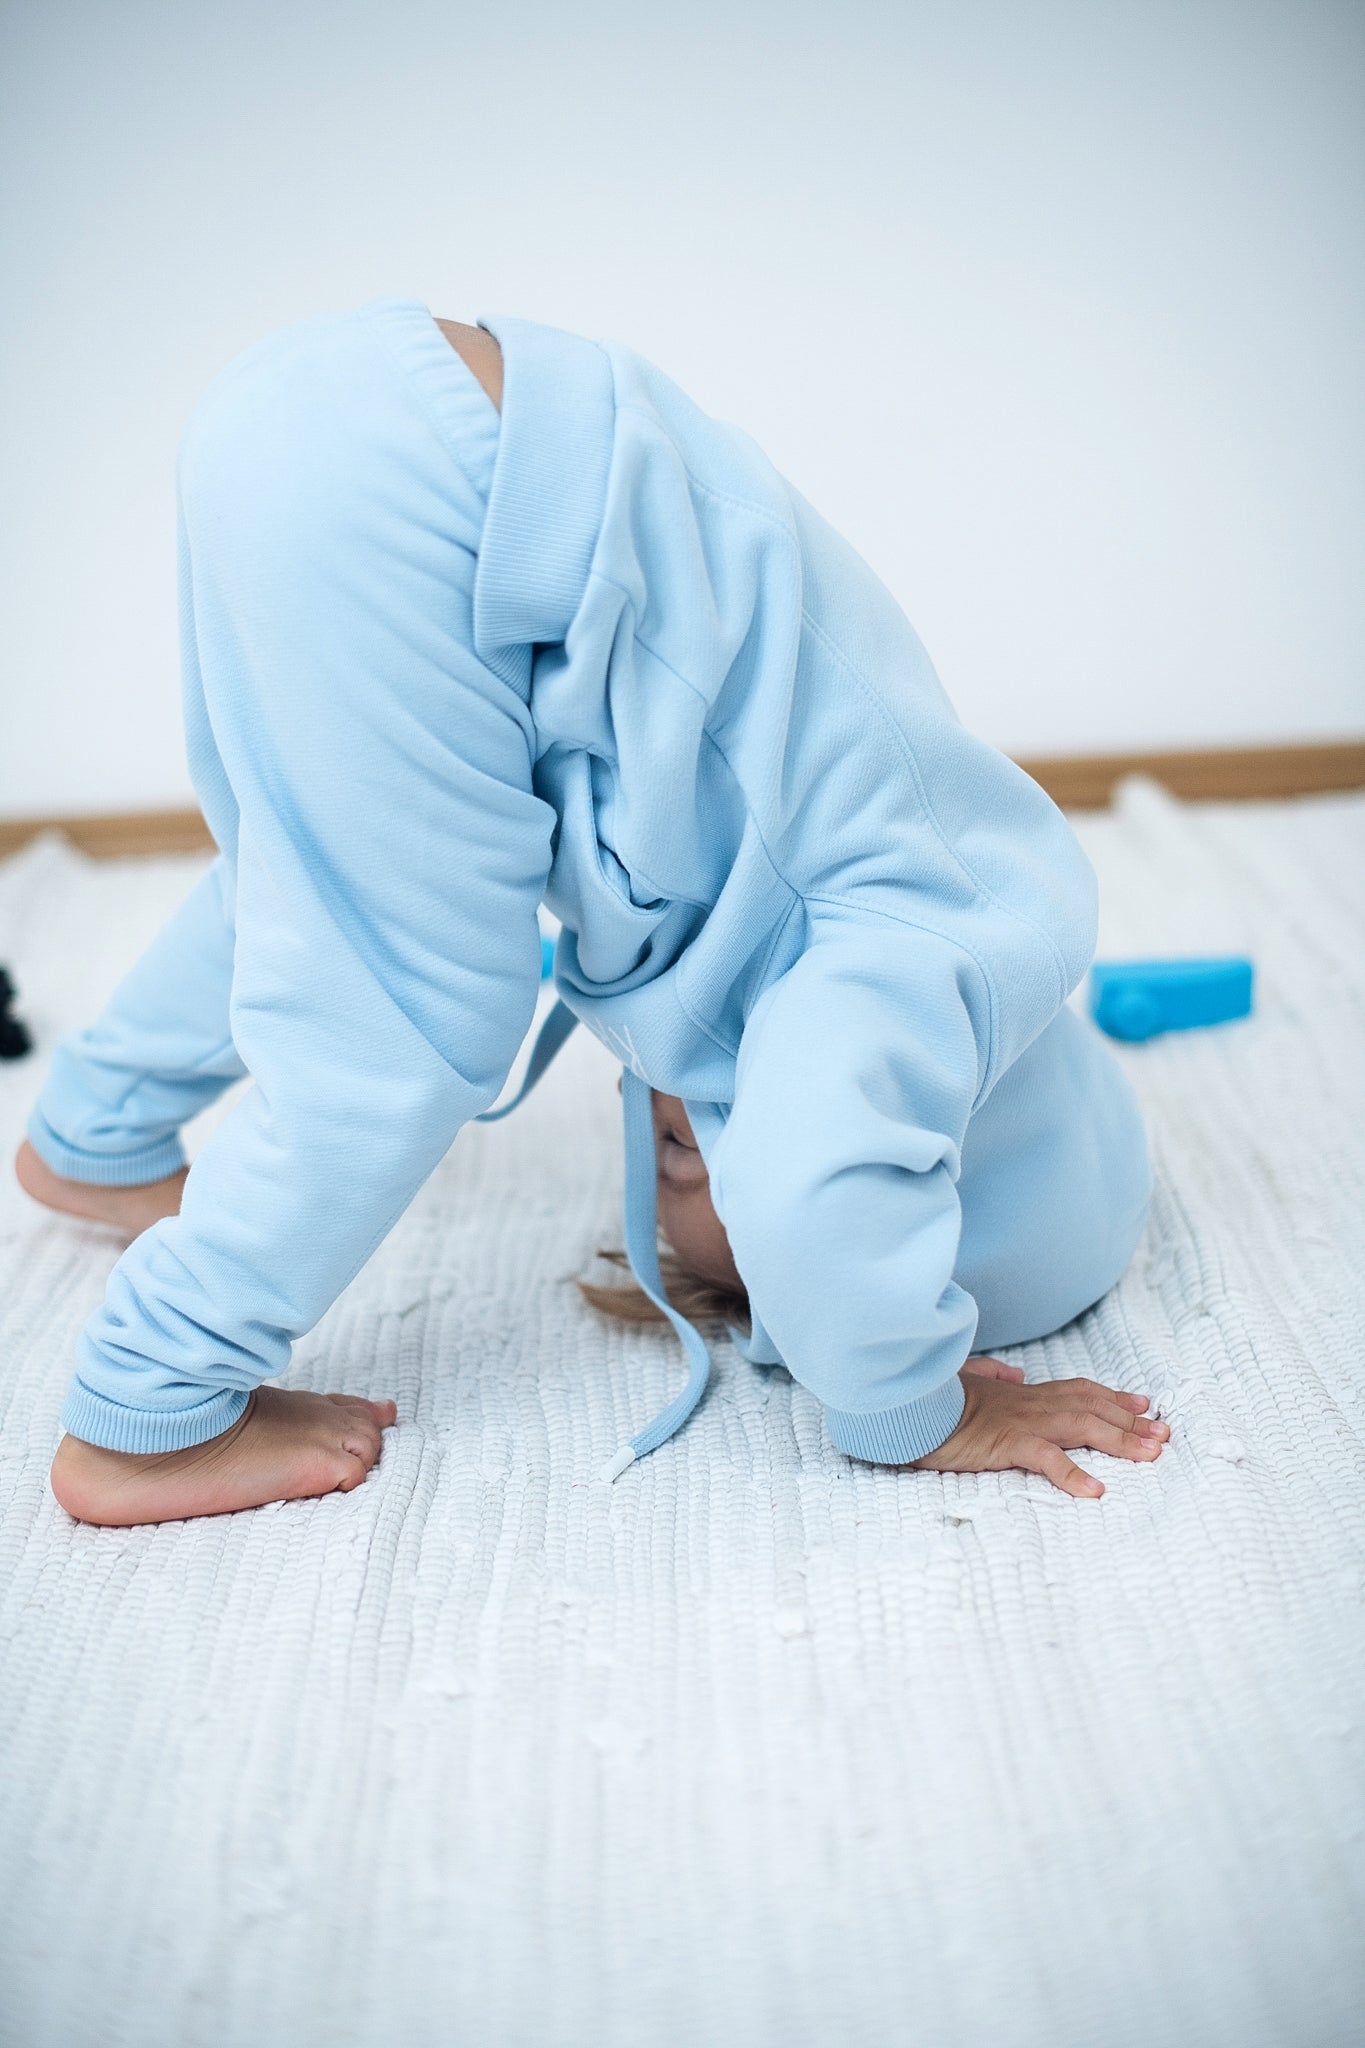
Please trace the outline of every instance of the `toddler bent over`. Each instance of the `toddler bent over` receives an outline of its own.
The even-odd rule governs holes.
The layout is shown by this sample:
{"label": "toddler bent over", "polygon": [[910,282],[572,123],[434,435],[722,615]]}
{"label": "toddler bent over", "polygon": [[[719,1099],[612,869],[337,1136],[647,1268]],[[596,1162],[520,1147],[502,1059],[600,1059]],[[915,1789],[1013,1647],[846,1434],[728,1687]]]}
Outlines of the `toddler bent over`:
{"label": "toddler bent over", "polygon": [[[287,327],[237,358],[210,386],[184,433],[178,467],[182,659],[189,766],[219,857],[89,1029],[58,1046],[18,1167],[37,1198],[136,1230],[81,1341],[52,1483],[70,1512],[99,1523],[179,1518],[357,1485],[376,1460],[393,1404],[264,1386],[385,1236],[465,1124],[496,1101],[536,1007],[541,902],[560,920],[552,1009],[527,1069],[529,1087],[579,1022],[623,1062],[626,1252],[644,1298],[678,1330],[689,1373],[671,1406],[602,1458],[609,1478],[674,1435],[703,1393],[710,1359],[678,1275],[736,1305],[730,1334],[756,1364],[780,1362],[821,1400],[831,1444],[853,1458],[945,1470],[1022,1465],[1078,1495],[1103,1491],[1066,1450],[1154,1459],[1166,1434],[1142,1395],[1079,1380],[1036,1387],[980,1351],[1050,1332],[1097,1300],[1122,1274],[1143,1226],[1150,1184],[1140,1113],[1111,1053],[1065,1003],[1094,951],[1094,878],[1064,818],[1029,777],[960,725],[909,623],[880,581],[739,430],[711,419],[633,350],[508,317],[459,328],[413,301],[387,300]],[[179,1133],[187,1120],[242,1075],[252,1079],[186,1174]]]}

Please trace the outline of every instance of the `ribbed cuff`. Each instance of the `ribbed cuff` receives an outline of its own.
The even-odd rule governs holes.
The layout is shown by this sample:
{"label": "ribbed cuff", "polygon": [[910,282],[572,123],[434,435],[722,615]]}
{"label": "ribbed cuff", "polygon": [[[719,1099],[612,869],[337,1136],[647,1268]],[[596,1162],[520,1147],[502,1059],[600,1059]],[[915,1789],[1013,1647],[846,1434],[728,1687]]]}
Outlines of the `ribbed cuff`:
{"label": "ribbed cuff", "polygon": [[965,1407],[965,1388],[956,1373],[935,1390],[919,1400],[892,1409],[863,1413],[825,1408],[824,1415],[832,1442],[848,1455],[876,1463],[904,1464],[937,1449],[956,1427]]}
{"label": "ribbed cuff", "polygon": [[227,1431],[242,1416],[250,1397],[249,1392],[235,1389],[219,1391],[206,1400],[186,1408],[157,1411],[131,1408],[96,1394],[78,1380],[74,1380],[59,1422],[65,1432],[91,1444],[115,1451],[153,1453],[182,1449],[204,1442]]}
{"label": "ribbed cuff", "polygon": [[186,1165],[186,1155],[176,1133],[149,1146],[116,1153],[97,1153],[75,1148],[61,1139],[35,1107],[28,1122],[27,1135],[35,1151],[52,1170],[64,1178],[93,1185],[113,1187],[144,1185],[164,1178]]}

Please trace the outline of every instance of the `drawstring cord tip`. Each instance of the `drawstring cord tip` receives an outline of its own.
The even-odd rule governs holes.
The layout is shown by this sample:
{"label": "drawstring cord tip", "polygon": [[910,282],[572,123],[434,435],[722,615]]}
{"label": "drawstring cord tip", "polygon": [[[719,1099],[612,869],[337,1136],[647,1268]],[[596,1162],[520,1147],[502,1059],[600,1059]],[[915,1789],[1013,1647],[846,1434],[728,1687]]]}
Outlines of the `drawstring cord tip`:
{"label": "drawstring cord tip", "polygon": [[635,1461],[636,1452],[631,1444],[621,1446],[611,1460],[603,1467],[600,1475],[604,1484],[611,1484]]}

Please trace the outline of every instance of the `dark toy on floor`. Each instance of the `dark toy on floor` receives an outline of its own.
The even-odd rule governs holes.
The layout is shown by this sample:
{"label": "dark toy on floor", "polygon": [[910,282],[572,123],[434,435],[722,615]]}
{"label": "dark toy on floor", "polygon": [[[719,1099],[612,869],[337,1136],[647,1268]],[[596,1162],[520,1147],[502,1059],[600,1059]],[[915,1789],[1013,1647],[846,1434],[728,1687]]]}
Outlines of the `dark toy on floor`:
{"label": "dark toy on floor", "polygon": [[32,1048],[32,1037],[26,1025],[13,1012],[12,1006],[17,992],[12,979],[5,967],[0,967],[0,1059],[15,1060],[25,1056]]}

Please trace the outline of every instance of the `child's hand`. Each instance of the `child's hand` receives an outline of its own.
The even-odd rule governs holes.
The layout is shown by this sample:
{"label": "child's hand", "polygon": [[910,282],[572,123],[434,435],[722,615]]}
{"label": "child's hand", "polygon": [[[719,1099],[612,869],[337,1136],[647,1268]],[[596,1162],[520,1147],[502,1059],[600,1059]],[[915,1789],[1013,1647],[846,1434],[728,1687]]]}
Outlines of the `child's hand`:
{"label": "child's hand", "polygon": [[1143,1463],[1156,1459],[1170,1433],[1167,1425],[1146,1415],[1149,1397],[1113,1391],[1085,1378],[1025,1386],[1022,1369],[991,1358],[972,1358],[960,1370],[967,1399],[960,1422],[944,1443],[906,1468],[965,1472],[1016,1468],[1038,1473],[1074,1497],[1098,1497],[1105,1488],[1064,1454],[1067,1449],[1087,1447]]}

